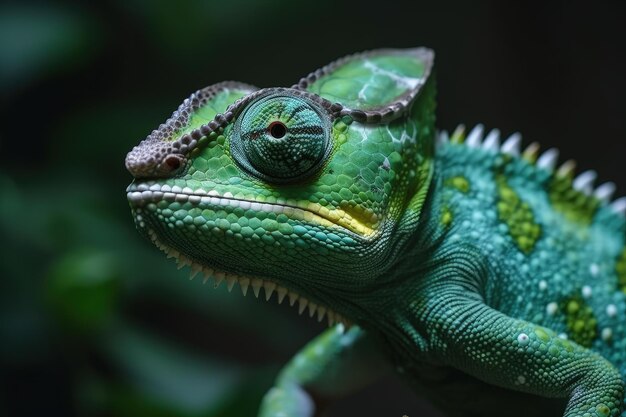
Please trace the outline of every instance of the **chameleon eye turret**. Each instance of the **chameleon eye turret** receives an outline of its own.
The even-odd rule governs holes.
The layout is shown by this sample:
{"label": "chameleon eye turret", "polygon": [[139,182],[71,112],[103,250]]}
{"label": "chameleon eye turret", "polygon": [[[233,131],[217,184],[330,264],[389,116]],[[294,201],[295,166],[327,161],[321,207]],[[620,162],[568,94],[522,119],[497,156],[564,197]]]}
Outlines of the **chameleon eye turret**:
{"label": "chameleon eye turret", "polygon": [[231,151],[236,162],[246,171],[252,175],[270,182],[296,181],[315,173],[331,149],[330,135],[331,123],[328,114],[316,103],[304,97],[290,96],[286,91],[261,97],[249,104],[242,112],[235,123],[231,143]]}

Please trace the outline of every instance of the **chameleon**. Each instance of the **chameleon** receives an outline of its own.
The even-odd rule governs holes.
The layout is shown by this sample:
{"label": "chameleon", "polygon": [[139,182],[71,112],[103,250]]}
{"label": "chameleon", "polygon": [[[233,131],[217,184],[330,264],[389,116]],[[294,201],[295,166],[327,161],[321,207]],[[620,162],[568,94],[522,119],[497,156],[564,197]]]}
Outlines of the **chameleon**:
{"label": "chameleon", "polygon": [[330,326],[288,361],[261,402],[259,416],[318,416],[328,402],[358,390],[391,370],[412,388],[451,416],[519,415],[583,417],[625,416],[626,346],[626,198],[613,199],[614,182],[595,187],[596,173],[590,170],[576,175],[574,162],[559,163],[556,148],[541,152],[536,142],[524,147],[518,132],[506,137],[478,125],[466,133],[462,124],[450,134],[435,127],[436,90],[433,51],[427,48],[373,50],[343,57],[309,74],[290,87],[261,88],[235,81],[220,82],[192,93],[168,119],[129,152],[124,164],[134,178],[126,192],[137,230],[181,266],[231,289],[236,285],[268,300],[274,296]]}

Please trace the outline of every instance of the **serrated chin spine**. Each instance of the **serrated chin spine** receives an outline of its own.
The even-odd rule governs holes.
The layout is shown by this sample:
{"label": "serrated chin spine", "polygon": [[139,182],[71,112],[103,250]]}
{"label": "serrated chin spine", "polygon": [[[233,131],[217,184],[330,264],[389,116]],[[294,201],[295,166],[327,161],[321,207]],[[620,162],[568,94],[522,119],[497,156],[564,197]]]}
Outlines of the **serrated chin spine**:
{"label": "serrated chin spine", "polygon": [[203,283],[206,284],[211,277],[214,282],[213,288],[217,289],[222,282],[226,281],[228,291],[231,292],[237,282],[241,289],[243,296],[246,296],[250,287],[256,298],[258,298],[262,287],[265,294],[265,301],[269,301],[272,295],[276,292],[278,304],[281,304],[288,294],[289,305],[294,306],[298,301],[298,313],[301,314],[308,308],[309,317],[316,317],[319,323],[326,317],[328,326],[330,327],[336,324],[342,324],[345,329],[351,327],[352,323],[344,317],[325,306],[315,304],[304,297],[267,279],[254,278],[217,270],[203,266],[193,261],[176,250],[162,243],[154,231],[148,228],[148,235],[153,243],[170,258],[174,258],[178,264],[176,268],[180,269],[186,266],[190,266],[190,280],[194,279],[200,272],[203,277]]}

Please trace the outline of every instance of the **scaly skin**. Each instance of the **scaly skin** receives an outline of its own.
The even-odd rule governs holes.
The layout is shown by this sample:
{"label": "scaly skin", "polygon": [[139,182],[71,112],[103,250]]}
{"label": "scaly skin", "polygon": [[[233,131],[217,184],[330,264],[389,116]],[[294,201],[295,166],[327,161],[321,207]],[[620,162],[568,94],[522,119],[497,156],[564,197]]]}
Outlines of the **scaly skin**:
{"label": "scaly skin", "polygon": [[434,129],[435,88],[432,74],[433,52],[421,48],[408,50],[381,50],[345,57],[309,75],[291,88],[257,89],[244,83],[226,82],[198,91],[163,125],[129,153],[125,164],[136,179],[127,191],[138,230],[180,263],[230,286],[239,283],[245,295],[250,285],[257,297],[262,286],[267,300],[276,292],[279,303],[286,299],[302,311],[337,324],[314,340],[287,365],[261,404],[261,416],[314,416],[319,401],[343,395],[378,377],[390,365],[417,389],[453,415],[623,416],[626,339],[626,298],[625,198],[610,203],[612,183],[593,190],[594,173],[586,172],[574,179],[571,162],[555,170],[556,152],[551,149],[540,156],[534,144],[520,154],[519,136],[513,135],[501,146],[496,129],[483,138],[481,125],[466,136],[460,128],[450,137]]}

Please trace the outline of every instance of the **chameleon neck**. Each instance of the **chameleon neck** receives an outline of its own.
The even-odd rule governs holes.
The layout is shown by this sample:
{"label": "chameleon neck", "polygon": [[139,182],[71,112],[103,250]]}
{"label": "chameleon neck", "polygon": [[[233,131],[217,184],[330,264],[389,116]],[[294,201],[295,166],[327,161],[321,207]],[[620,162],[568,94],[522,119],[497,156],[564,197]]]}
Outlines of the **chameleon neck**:
{"label": "chameleon neck", "polygon": [[[416,278],[422,274],[436,249],[444,237],[439,221],[441,210],[437,189],[441,185],[433,170],[433,163],[430,161],[424,165],[418,186],[406,203],[407,207],[400,219],[387,222],[383,236],[393,236],[392,240],[384,254],[380,254],[384,267],[371,279],[366,280],[366,288],[359,292],[350,294],[349,300],[337,300],[337,305],[343,306],[341,313],[363,327],[374,331],[387,330],[401,323],[390,324],[390,320],[395,321],[397,314],[391,314],[398,306],[397,300],[406,296],[420,281]],[[406,314],[398,311],[398,315]],[[329,296],[335,297],[336,293]]]}

